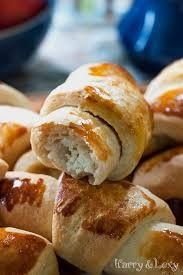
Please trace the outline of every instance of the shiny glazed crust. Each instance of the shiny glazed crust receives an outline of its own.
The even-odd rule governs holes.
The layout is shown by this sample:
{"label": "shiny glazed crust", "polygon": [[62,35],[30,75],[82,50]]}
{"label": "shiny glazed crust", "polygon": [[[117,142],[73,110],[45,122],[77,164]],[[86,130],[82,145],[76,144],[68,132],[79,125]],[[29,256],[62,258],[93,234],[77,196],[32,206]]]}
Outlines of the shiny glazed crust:
{"label": "shiny glazed crust", "polygon": [[29,232],[28,232],[13,228],[0,228],[0,271],[1,275],[19,274],[20,275],[26,274],[33,275],[58,275],[58,269],[56,257],[54,253],[53,249],[51,245],[47,240],[42,237]]}
{"label": "shiny glazed crust", "polygon": [[56,179],[49,176],[39,174],[35,174],[23,172],[7,172],[5,177],[0,180],[0,220],[4,226],[9,226],[18,228],[36,233],[41,235],[50,240],[52,239],[52,221],[54,202],[58,185]]}
{"label": "shiny glazed crust", "polygon": [[[50,167],[55,167],[58,169],[64,170],[64,167],[59,164],[58,160],[56,163],[56,155],[51,160],[49,154],[46,147],[50,133],[55,131],[58,136],[63,133],[63,137],[69,131],[66,137],[67,140],[69,133],[75,137],[73,138],[79,137],[88,147],[88,151],[91,152],[95,159],[95,163],[97,166],[96,170],[94,174],[91,178],[92,184],[96,185],[104,181],[108,174],[112,172],[118,163],[120,156],[120,147],[119,142],[112,130],[107,125],[97,118],[86,112],[81,112],[78,108],[68,107],[63,107],[51,113],[47,116],[42,118],[34,127],[31,133],[32,147],[33,151],[35,152],[42,163]],[[62,154],[60,151],[58,157],[62,158]],[[54,141],[52,138],[52,144]],[[69,173],[68,169],[66,172]]]}
{"label": "shiny glazed crust", "polygon": [[165,203],[141,187],[136,187],[124,181],[118,182],[105,182],[98,186],[92,186],[87,184],[85,179],[81,180],[76,180],[65,174],[60,177],[60,186],[57,194],[53,218],[53,244],[58,255],[59,255],[69,262],[84,270],[93,274],[99,274],[111,259],[123,245],[125,241],[129,238],[134,231],[141,226],[154,220],[163,220],[167,222],[174,222],[174,218],[166,203]]}

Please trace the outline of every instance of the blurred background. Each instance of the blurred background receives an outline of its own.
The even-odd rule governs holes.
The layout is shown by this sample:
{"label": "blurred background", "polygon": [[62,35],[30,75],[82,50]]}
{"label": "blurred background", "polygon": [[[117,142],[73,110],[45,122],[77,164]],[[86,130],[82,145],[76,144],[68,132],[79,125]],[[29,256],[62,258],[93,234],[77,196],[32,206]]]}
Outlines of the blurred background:
{"label": "blurred background", "polygon": [[128,69],[140,83],[145,83],[165,65],[178,58],[182,57],[183,53],[183,12],[183,5],[182,0],[63,0],[0,0],[0,79],[14,86],[22,91],[30,93],[47,93],[59,84],[63,82],[69,73],[77,67],[85,63],[99,61],[110,61],[122,65]]}

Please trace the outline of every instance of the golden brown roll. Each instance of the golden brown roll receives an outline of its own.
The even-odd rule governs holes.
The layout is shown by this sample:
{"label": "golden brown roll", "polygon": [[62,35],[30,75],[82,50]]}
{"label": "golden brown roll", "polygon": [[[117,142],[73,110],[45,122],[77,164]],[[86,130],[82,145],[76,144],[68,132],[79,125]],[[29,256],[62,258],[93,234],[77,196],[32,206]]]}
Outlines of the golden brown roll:
{"label": "golden brown roll", "polygon": [[52,220],[54,203],[57,190],[58,186],[57,180],[49,176],[29,173],[23,172],[7,172],[5,178],[0,180],[0,220],[4,226],[9,226],[18,228],[36,233],[50,240],[52,239]]}
{"label": "golden brown roll", "polygon": [[33,149],[41,162],[47,166],[59,169],[64,171],[76,178],[89,177],[89,182],[95,185],[99,184],[107,178],[114,180],[118,180],[127,177],[135,167],[143,153],[151,135],[151,115],[148,106],[143,98],[137,85],[134,80],[128,72],[116,65],[107,63],[101,63],[97,64],[91,64],[83,66],[71,74],[65,83],[57,88],[49,95],[44,104],[41,111],[43,117],[37,125],[33,128],[31,139]]}
{"label": "golden brown roll", "polygon": [[123,274],[126,275],[132,275],[137,274],[144,275],[148,274],[153,275],[181,275],[183,272],[183,264],[182,260],[183,254],[183,227],[172,224],[161,222],[152,222],[142,227],[138,228],[138,230],[132,233],[130,237],[124,244],[120,250],[115,254],[113,258],[105,269],[108,274],[119,275]]}
{"label": "golden brown roll", "polygon": [[[154,114],[154,128],[153,135],[157,142],[157,144],[161,143],[162,145],[164,142],[166,147],[167,143],[172,143],[172,141],[182,143],[183,141],[183,59],[182,59],[175,62],[164,69],[156,78],[152,80],[147,88],[145,95],[145,98],[150,105],[152,110]],[[154,147],[153,151],[156,151],[156,148]]]}
{"label": "golden brown roll", "polygon": [[11,169],[19,157],[26,151],[30,148],[30,131],[33,124],[39,119],[39,115],[29,110],[23,108],[8,106],[0,106],[0,158],[6,161],[9,165]]}
{"label": "golden brown roll", "polygon": [[4,105],[15,106],[24,108],[29,109],[31,109],[31,104],[27,97],[25,96],[20,92],[14,88],[2,82],[0,82],[0,105]]}
{"label": "golden brown roll", "polygon": [[37,158],[33,151],[32,150],[23,154],[18,160],[15,165],[14,170],[15,171],[20,171],[34,173],[39,174],[43,174],[51,176],[55,178],[57,178],[60,176],[61,172],[58,170],[44,166]]}
{"label": "golden brown roll", "polygon": [[140,185],[148,189],[153,193],[162,199],[166,200],[174,198],[179,199],[183,199],[183,147],[180,146],[166,151],[155,156],[143,162],[136,171],[134,176],[133,183],[137,185]]}
{"label": "golden brown roll", "polygon": [[0,275],[11,275],[15,274],[20,275],[20,274],[29,275],[59,275],[57,260],[55,255],[51,244],[47,240],[42,237],[32,233],[13,228],[0,228]]}
{"label": "golden brown roll", "polygon": [[[117,182],[105,182],[98,186],[92,186],[87,184],[86,180],[76,180],[65,174],[60,178],[61,183],[57,194],[53,220],[53,244],[58,255],[59,255],[69,262],[83,270],[92,274],[99,274],[102,270],[113,262],[113,256],[117,257],[126,250],[126,242],[133,237],[133,245],[136,246],[136,242],[144,240],[136,240],[134,235],[148,225],[152,223],[161,221],[173,223],[174,218],[166,203],[150,193],[149,191],[143,188],[135,186],[125,181]],[[115,270],[111,270],[110,274],[115,274]],[[140,253],[137,260],[140,260]],[[166,260],[166,253],[164,255]],[[133,254],[133,250],[130,252]]]}

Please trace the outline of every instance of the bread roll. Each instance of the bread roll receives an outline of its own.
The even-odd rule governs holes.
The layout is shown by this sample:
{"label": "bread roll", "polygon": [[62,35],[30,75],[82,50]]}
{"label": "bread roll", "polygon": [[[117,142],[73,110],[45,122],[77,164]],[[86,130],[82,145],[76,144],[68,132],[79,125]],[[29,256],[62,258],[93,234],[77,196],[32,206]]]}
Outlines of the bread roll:
{"label": "bread roll", "polygon": [[40,121],[33,129],[31,138],[33,150],[43,164],[65,171],[69,174],[76,178],[89,177],[89,182],[95,185],[99,184],[107,178],[114,180],[118,180],[124,178],[130,174],[137,164],[142,155],[151,135],[151,114],[147,105],[143,98],[137,85],[134,80],[128,72],[116,65],[107,63],[101,63],[97,64],[91,64],[83,66],[71,74],[65,83],[54,90],[47,98],[40,113],[44,116]]}
{"label": "bread roll", "polygon": [[15,106],[24,108],[29,109],[31,109],[31,104],[27,97],[25,96],[20,92],[14,88],[2,82],[0,82],[0,105],[4,105]]}
{"label": "bread roll", "polygon": [[4,227],[5,226],[9,226],[18,228],[36,233],[50,240],[52,239],[52,221],[54,202],[58,186],[57,180],[49,176],[43,175],[39,175],[30,173],[22,172],[7,172],[6,177],[0,180],[0,219]]}
{"label": "bread roll", "polygon": [[[127,240],[131,238],[135,232],[147,225],[155,221],[174,222],[174,218],[166,203],[153,195],[147,190],[141,187],[136,187],[124,181],[118,182],[107,182],[95,187],[87,184],[86,180],[76,180],[64,174],[60,179],[61,183],[57,194],[53,220],[53,244],[58,255],[79,268],[93,274],[99,274],[110,262],[115,255],[122,250]],[[136,245],[134,240],[134,246]]]}
{"label": "bread roll", "polygon": [[39,174],[43,174],[51,176],[55,178],[57,178],[59,177],[61,172],[58,170],[44,166],[37,158],[32,150],[31,150],[22,155],[15,164],[14,171],[21,171],[33,173]]}
{"label": "bread roll", "polygon": [[153,193],[159,197],[165,200],[172,199],[183,199],[183,187],[182,183],[183,177],[183,147],[181,146],[166,151],[155,156],[143,162],[136,171],[134,176],[133,183],[137,185],[140,185],[148,189]]}
{"label": "bread roll", "polygon": [[[156,78],[152,80],[148,86],[145,94],[145,98],[150,105],[152,110],[154,114],[154,125],[153,136],[156,140],[158,144],[164,142],[166,147],[167,140],[169,144],[174,140],[174,144],[183,142],[183,59],[182,59],[175,62],[164,69]],[[155,147],[152,151],[157,151]]]}
{"label": "bread roll", "polygon": [[20,274],[29,275],[59,275],[57,261],[51,244],[45,239],[40,236],[36,235],[32,233],[20,230],[13,228],[0,228],[0,275],[11,275],[15,274],[20,275]]}
{"label": "bread roll", "polygon": [[17,160],[25,151],[29,149],[30,145],[30,131],[33,124],[39,119],[39,115],[29,110],[17,107],[7,106],[0,106],[0,158],[6,161],[9,165],[11,170]]}
{"label": "bread roll", "polygon": [[183,227],[172,224],[165,223],[161,222],[154,222],[147,224],[131,234],[131,237],[127,240],[119,251],[115,255],[105,269],[108,274],[119,275],[123,274],[126,275],[132,275],[137,274],[144,275],[148,274],[153,275],[181,275],[183,272],[183,265],[182,261],[183,253]]}

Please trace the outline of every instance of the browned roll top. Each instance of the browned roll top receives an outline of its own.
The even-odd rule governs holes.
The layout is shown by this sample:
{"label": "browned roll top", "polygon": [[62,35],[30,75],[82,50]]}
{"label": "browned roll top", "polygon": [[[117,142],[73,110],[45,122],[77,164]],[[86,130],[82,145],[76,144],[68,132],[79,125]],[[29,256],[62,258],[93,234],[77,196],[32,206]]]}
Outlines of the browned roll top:
{"label": "browned roll top", "polygon": [[37,261],[41,253],[44,249],[46,247],[46,243],[44,239],[38,237],[38,236],[30,234],[25,234],[14,232],[8,232],[5,228],[1,228],[0,231],[0,271],[2,275],[19,274],[26,274],[33,268]]}
{"label": "browned roll top", "polygon": [[58,267],[56,257],[53,251],[51,244],[45,239],[38,235],[28,232],[13,228],[0,228],[0,275],[30,275],[34,274],[45,275],[58,275]]}

